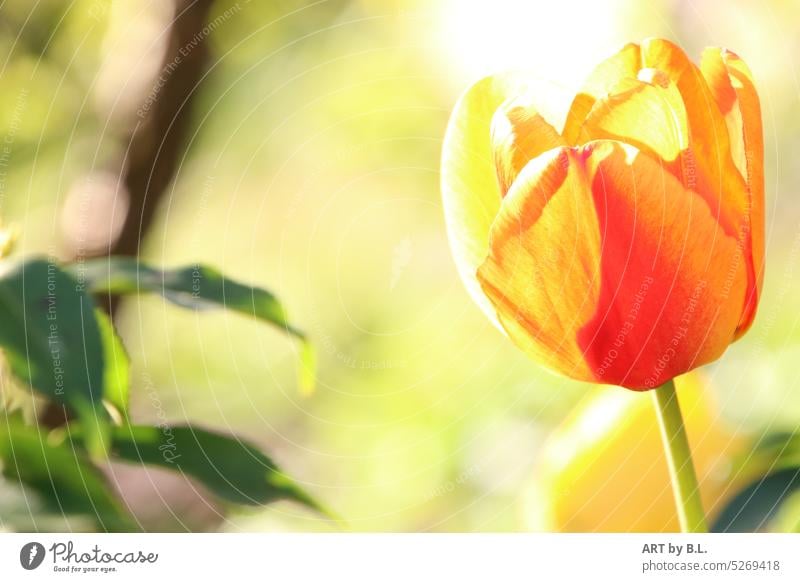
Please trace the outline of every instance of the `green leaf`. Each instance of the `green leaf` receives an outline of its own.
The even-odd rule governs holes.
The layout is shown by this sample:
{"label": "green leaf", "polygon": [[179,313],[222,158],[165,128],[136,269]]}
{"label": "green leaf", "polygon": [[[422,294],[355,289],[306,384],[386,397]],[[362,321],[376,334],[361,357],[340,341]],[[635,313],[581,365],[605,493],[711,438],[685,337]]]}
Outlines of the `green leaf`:
{"label": "green leaf", "polygon": [[105,371],[100,327],[95,316],[95,306],[91,297],[82,291],[78,282],[52,262],[41,258],[10,265],[0,275],[0,346],[4,351],[12,373],[17,377],[50,399],[68,406],[78,414],[86,428],[86,448],[94,455],[103,455],[105,435],[108,429],[108,415],[102,405]]}
{"label": "green leaf", "polygon": [[127,422],[130,384],[130,364],[128,354],[109,317],[102,311],[96,309],[95,313],[101,334],[105,367],[104,372],[104,396],[120,413]]}
{"label": "green leaf", "polygon": [[275,463],[253,445],[241,440],[189,426],[137,426],[130,425],[112,428],[112,454],[125,461],[141,464],[154,465],[180,472],[197,480],[223,500],[241,505],[262,505],[278,500],[292,500],[322,512],[321,506],[277,467]]}
{"label": "green leaf", "polygon": [[181,306],[196,310],[222,307],[269,322],[293,334],[303,336],[300,332],[291,327],[282,306],[275,296],[266,290],[242,284],[225,277],[218,271],[208,266],[198,265],[175,269],[160,270],[146,265],[131,257],[111,257],[73,265],[69,268],[86,282],[91,293],[119,295],[150,293],[160,294],[166,299]]}
{"label": "green leaf", "polygon": [[783,503],[789,499],[792,493],[800,490],[800,467],[782,468],[756,478],[724,506],[711,528],[712,532],[738,533],[769,530],[771,521],[778,515]]}
{"label": "green leaf", "polygon": [[782,432],[772,432],[761,436],[753,448],[751,448],[732,471],[740,477],[745,475],[749,484],[737,492],[736,496],[730,500],[720,513],[713,527],[713,531],[743,532],[759,530],[773,527],[776,516],[786,509],[786,501],[795,494],[800,496],[800,436],[794,433]]}
{"label": "green leaf", "polygon": [[81,448],[72,446],[71,440],[56,445],[34,427],[29,427],[13,422],[0,422],[0,459],[5,477],[10,481],[35,491],[47,505],[49,511],[68,515],[73,514],[91,517],[104,529],[110,531],[128,531],[134,527],[133,520],[124,509],[101,472],[89,462]]}
{"label": "green leaf", "polygon": [[283,306],[273,294],[264,289],[243,284],[228,278],[212,267],[201,265],[162,270],[151,267],[130,257],[111,257],[73,264],[68,268],[79,280],[85,282],[91,292],[96,294],[117,295],[156,293],[173,303],[194,310],[225,308],[270,323],[302,341],[298,366],[298,381],[303,395],[314,391],[316,358],[314,351],[305,334],[290,324]]}

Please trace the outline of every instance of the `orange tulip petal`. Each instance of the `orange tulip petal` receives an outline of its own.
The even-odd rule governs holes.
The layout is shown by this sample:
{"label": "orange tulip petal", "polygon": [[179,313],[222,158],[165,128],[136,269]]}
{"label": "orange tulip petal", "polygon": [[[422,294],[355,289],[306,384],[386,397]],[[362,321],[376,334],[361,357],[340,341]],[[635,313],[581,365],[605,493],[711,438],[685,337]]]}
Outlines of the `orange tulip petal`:
{"label": "orange tulip petal", "polygon": [[596,312],[578,334],[578,342],[596,379],[635,389],[649,389],[689,370],[718,358],[733,338],[740,316],[746,288],[747,274],[736,239],[726,235],[704,201],[694,192],[687,189],[657,161],[617,142],[595,142],[588,146],[587,173],[590,177],[602,244],[601,268],[602,280]]}
{"label": "orange tulip petal", "polygon": [[548,123],[531,102],[530,96],[522,96],[508,101],[501,106],[493,117],[491,134],[498,180],[501,194],[504,196],[519,173],[526,164],[535,157],[546,151],[567,144],[560,134]]}
{"label": "orange tulip petal", "polygon": [[749,294],[737,335],[741,336],[752,323],[763,282],[764,260],[764,172],[763,168],[764,146],[760,104],[751,73],[746,64],[732,52],[717,48],[709,48],[704,51],[701,63],[701,70],[724,117],[730,138],[732,156],[735,164],[746,180],[749,193],[749,208],[750,252],[756,281],[756,285]]}
{"label": "orange tulip petal", "polygon": [[700,193],[707,201],[713,215],[716,216],[727,233],[737,237],[741,234],[742,218],[747,212],[748,198],[744,181],[733,161],[727,127],[715,100],[701,72],[677,45],[662,39],[650,39],[641,44],[643,66],[657,69],[664,72],[675,84],[682,95],[685,106],[690,135],[691,153],[697,167],[696,176],[690,174],[684,182],[687,187]]}
{"label": "orange tulip petal", "polygon": [[490,253],[477,273],[483,289],[496,309],[499,320],[515,344],[527,352],[540,363],[567,376],[587,380],[593,379],[577,340],[577,332],[594,313],[599,289],[599,237],[594,205],[578,150],[563,147],[542,154],[523,169],[506,196],[492,229]]}
{"label": "orange tulip petal", "polygon": [[681,153],[689,148],[689,134],[686,112],[681,95],[674,83],[662,72],[654,69],[641,69],[636,79],[627,78],[619,82],[608,96],[597,100],[581,127],[578,142],[583,143],[598,139],[616,139],[632,145],[655,156],[671,165],[679,178],[683,179],[684,170],[680,159]]}
{"label": "orange tulip petal", "polygon": [[605,60],[596,67],[582,87],[581,91],[574,99],[566,118],[564,129],[562,133],[568,144],[573,145],[577,144],[581,126],[598,99],[605,97],[624,78],[636,78],[638,71],[641,67],[641,58],[640,49],[637,44],[629,43],[613,56]]}
{"label": "orange tulip petal", "polygon": [[[628,92],[637,77],[641,82],[649,79],[638,78],[643,70],[653,69],[653,79],[663,86],[662,75],[675,85],[683,101],[683,112],[669,96],[669,107],[682,117],[685,112],[691,147],[683,161],[686,186],[699,192],[707,201],[712,211],[729,234],[738,235],[741,229],[741,219],[748,205],[744,181],[735,169],[726,123],[701,72],[678,46],[664,39],[648,39],[640,45],[628,44],[619,52],[596,68],[574,101],[568,115],[563,134],[569,145],[577,145],[582,142],[581,131],[593,111],[602,111],[602,101],[607,104],[617,99],[619,91]],[[634,145],[648,145],[641,137],[646,128],[635,126],[635,116],[627,116],[627,123],[615,118],[615,125],[619,138]],[[623,98],[623,102],[631,109],[644,106],[644,99],[632,104]],[[684,125],[680,118],[675,125]],[[662,98],[668,97],[668,93],[662,93]]]}

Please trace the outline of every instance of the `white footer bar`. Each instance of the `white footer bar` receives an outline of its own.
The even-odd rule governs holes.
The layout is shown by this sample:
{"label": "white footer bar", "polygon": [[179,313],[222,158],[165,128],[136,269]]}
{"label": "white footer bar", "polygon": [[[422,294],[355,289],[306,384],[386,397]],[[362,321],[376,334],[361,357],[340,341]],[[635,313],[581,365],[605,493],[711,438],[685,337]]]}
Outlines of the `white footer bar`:
{"label": "white footer bar", "polygon": [[607,580],[681,580],[725,582],[739,580],[800,580],[800,535],[778,534],[639,535],[633,534],[307,534],[0,534],[0,580],[98,579],[119,581],[164,580],[174,577],[201,575],[204,580],[219,576],[223,582],[259,580],[433,581],[456,580],[462,581]]}

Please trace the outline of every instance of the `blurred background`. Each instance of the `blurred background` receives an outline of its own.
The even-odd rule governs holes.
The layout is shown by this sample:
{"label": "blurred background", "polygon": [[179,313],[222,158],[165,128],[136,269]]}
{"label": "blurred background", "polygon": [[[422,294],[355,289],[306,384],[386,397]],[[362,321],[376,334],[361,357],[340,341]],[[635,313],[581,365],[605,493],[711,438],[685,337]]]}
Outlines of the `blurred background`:
{"label": "blurred background", "polygon": [[[113,252],[136,255],[162,266],[209,263],[237,279],[271,289],[283,300],[296,324],[309,333],[319,352],[319,386],[310,398],[299,394],[294,371],[296,348],[280,333],[234,314],[182,312],[156,298],[125,300],[115,315],[133,364],[132,415],[142,421],[192,422],[226,432],[237,432],[262,446],[298,481],[359,531],[518,531],[538,526],[530,517],[550,501],[529,502],[545,440],[591,387],[552,376],[531,363],[491,326],[464,291],[449,254],[438,186],[441,141],[449,113],[461,91],[482,75],[509,68],[527,68],[571,95],[595,63],[629,41],[657,35],[679,42],[694,59],[707,44],[730,47],[747,60],[760,90],[766,142],[768,264],[765,290],[754,329],[706,371],[705,382],[717,400],[708,426],[722,422],[732,434],[757,442],[776,432],[794,432],[800,418],[800,196],[800,166],[789,153],[800,149],[798,0],[693,2],[680,0],[533,3],[508,0],[341,0],[252,2],[247,0],[7,0],[0,4],[0,217],[19,232],[16,255],[47,253],[72,261]],[[175,476],[129,466],[115,473],[116,486],[147,530],[334,531],[329,521],[287,503],[247,512],[223,512],[200,490]],[[0,492],[0,508],[13,506],[12,494]],[[637,487],[618,476],[616,487]],[[670,494],[665,481],[653,495]]]}

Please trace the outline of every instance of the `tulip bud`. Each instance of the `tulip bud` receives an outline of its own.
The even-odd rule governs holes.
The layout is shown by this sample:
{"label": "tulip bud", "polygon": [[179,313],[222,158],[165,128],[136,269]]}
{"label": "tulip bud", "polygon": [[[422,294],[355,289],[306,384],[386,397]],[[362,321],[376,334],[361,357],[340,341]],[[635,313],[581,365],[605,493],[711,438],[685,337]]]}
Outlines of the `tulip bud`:
{"label": "tulip bud", "polygon": [[597,67],[573,101],[560,132],[540,113],[524,76],[509,74],[480,80],[461,97],[450,119],[443,148],[442,189],[449,236],[460,275],[478,304],[514,343],[542,365],[571,378],[647,390],[717,358],[752,325],[763,279],[764,233],[763,139],[759,103],[751,74],[739,57],[725,50],[707,49],[698,68],[670,41],[651,39],[639,45],[631,44]]}

